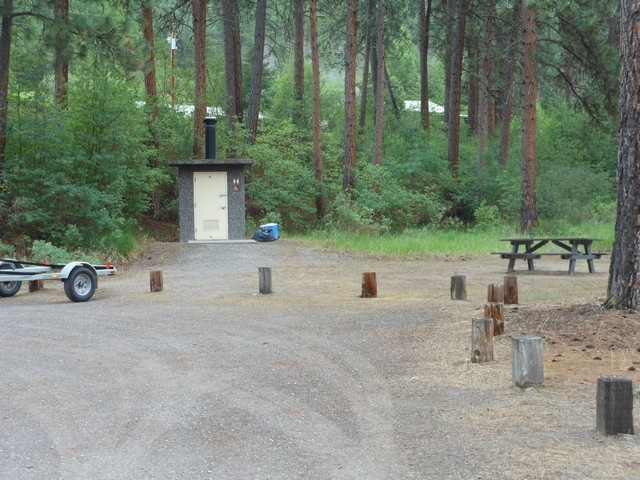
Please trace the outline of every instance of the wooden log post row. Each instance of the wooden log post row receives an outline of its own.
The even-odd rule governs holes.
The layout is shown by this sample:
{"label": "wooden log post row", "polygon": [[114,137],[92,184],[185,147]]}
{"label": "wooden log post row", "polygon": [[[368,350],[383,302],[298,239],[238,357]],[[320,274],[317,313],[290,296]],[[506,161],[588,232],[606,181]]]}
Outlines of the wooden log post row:
{"label": "wooden log post row", "polygon": [[467,300],[466,281],[466,275],[452,275],[451,278],[451,284],[450,288],[451,300]]}
{"label": "wooden log post row", "polygon": [[361,298],[373,298],[377,297],[377,280],[375,272],[366,272],[362,274],[362,285]]}
{"label": "wooden log post row", "polygon": [[264,294],[272,294],[272,273],[270,267],[259,267],[259,293]]}
{"label": "wooden log post row", "polygon": [[505,317],[504,312],[504,304],[501,302],[487,302],[484,307],[484,316],[493,319],[494,325],[494,335],[502,335],[504,332],[504,321]]}
{"label": "wooden log post row", "polygon": [[544,375],[543,362],[543,343],[541,337],[533,336],[518,336],[512,338],[512,378],[514,383],[521,388],[525,388],[542,384]]}
{"label": "wooden log post row", "polygon": [[503,278],[504,286],[504,305],[513,304],[519,304],[518,294],[518,290],[517,275],[508,275]]}
{"label": "wooden log post row", "polygon": [[596,421],[597,429],[602,435],[615,435],[620,433],[634,435],[632,408],[633,410],[633,390],[632,381],[626,378],[610,376],[603,376],[598,378],[597,385],[597,417]]}
{"label": "wooden log post row", "polygon": [[150,292],[161,292],[163,289],[163,274],[161,270],[150,271]]}
{"label": "wooden log post row", "polygon": [[495,360],[494,359],[494,322],[492,318],[472,318],[471,351],[472,349],[471,361],[474,363],[483,363]]}

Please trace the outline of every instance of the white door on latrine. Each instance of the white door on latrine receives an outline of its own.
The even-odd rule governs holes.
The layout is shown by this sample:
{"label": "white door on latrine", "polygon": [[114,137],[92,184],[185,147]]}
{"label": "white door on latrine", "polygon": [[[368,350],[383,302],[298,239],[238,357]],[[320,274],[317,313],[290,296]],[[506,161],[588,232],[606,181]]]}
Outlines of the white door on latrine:
{"label": "white door on latrine", "polygon": [[194,226],[195,230],[194,235],[195,240],[228,240],[228,207],[227,184],[227,172],[194,172]]}

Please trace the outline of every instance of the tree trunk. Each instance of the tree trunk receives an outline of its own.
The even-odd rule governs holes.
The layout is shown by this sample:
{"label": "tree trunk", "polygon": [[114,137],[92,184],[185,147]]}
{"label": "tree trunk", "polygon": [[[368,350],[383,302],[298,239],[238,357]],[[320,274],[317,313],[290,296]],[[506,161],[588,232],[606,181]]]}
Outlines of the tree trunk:
{"label": "tree trunk", "polygon": [[394,115],[398,121],[400,118],[400,112],[395,95],[393,90],[386,63],[385,62],[384,69],[384,74],[385,84],[389,97]]}
{"label": "tree trunk", "polygon": [[450,102],[451,94],[450,89],[451,85],[450,78],[451,80],[452,64],[453,59],[452,57],[453,51],[452,46],[455,36],[455,11],[456,0],[446,0],[445,9],[446,21],[445,40],[444,57],[443,61],[444,67],[445,93],[444,91],[444,121],[445,129],[448,128],[450,115]]}
{"label": "tree trunk", "polygon": [[195,83],[194,106],[194,143],[193,150],[194,158],[199,159],[204,158],[203,151],[204,134],[205,130],[204,123],[204,119],[206,115],[206,78],[205,59],[206,41],[206,14],[207,0],[193,0],[192,11],[193,20],[195,63]]}
{"label": "tree trunk", "polygon": [[460,126],[460,113],[462,66],[464,47],[464,40],[466,20],[467,13],[469,8],[470,0],[456,0],[456,16],[454,42],[454,48],[452,54],[451,67],[449,97],[448,148],[448,167],[452,177],[457,178],[458,174],[459,150]]}
{"label": "tree trunk", "polygon": [[375,111],[375,129],[374,140],[373,165],[380,165],[382,157],[383,130],[384,118],[384,54],[385,0],[379,0],[378,5],[377,23],[376,56],[376,69],[375,102],[376,106]]}
{"label": "tree trunk", "polygon": [[267,0],[257,0],[256,5],[256,14],[255,35],[252,66],[251,87],[250,98],[247,117],[248,143],[251,144],[255,143],[259,119],[260,104],[261,100],[265,37],[266,14]]}
{"label": "tree trunk", "polygon": [[236,115],[238,122],[243,122],[244,116],[244,91],[243,86],[242,63],[241,38],[240,31],[240,24],[239,5],[237,1],[234,0],[232,12],[233,17],[232,28],[232,32],[234,56],[234,79],[235,85],[234,90],[235,94],[234,97],[236,105]]}
{"label": "tree trunk", "polygon": [[242,112],[238,112],[238,104],[237,99],[238,93],[236,89],[238,85],[236,77],[237,73],[236,43],[236,29],[235,25],[237,21],[235,11],[237,3],[233,0],[223,0],[223,20],[224,42],[225,76],[225,81],[227,97],[226,115],[231,130],[234,131],[238,116]]}
{"label": "tree trunk", "polygon": [[[316,205],[316,214],[318,219],[323,219],[325,215],[325,206],[323,190],[323,166],[320,139],[320,79],[318,38],[316,4],[318,0],[310,0],[310,31],[312,51],[313,98],[313,136],[315,168],[315,176],[317,184],[317,188],[315,201]],[[355,105],[353,108],[353,130],[355,133]],[[355,87],[355,73],[354,71],[353,79],[354,89]]]}
{"label": "tree trunk", "polygon": [[419,43],[420,65],[420,107],[422,126],[424,132],[428,132],[430,128],[429,107],[429,91],[428,68],[429,35],[430,31],[430,22],[432,10],[432,0],[427,0],[426,11],[424,0],[419,0]]}
{"label": "tree trunk", "polygon": [[537,42],[536,29],[536,11],[529,6],[523,9],[523,55],[522,78],[523,87],[522,94],[523,115],[522,126],[522,215],[521,228],[523,233],[530,233],[537,223],[536,176],[536,102],[537,96],[536,61]]}
{"label": "tree trunk", "polygon": [[502,121],[500,145],[499,162],[503,169],[507,165],[510,142],[511,121],[514,90],[514,81],[516,65],[517,47],[519,40],[519,28],[521,16],[522,0],[517,0],[513,12],[514,18],[511,38],[508,51],[508,56],[504,80],[505,86],[504,97],[502,103]]}
{"label": "tree trunk", "polygon": [[346,30],[345,63],[345,104],[344,135],[343,186],[344,192],[354,188],[354,181],[353,174],[356,164],[356,79],[357,57],[357,10],[358,4],[357,0],[348,0],[347,5]]}
{"label": "tree trunk", "polygon": [[[149,162],[150,168],[158,168],[159,164],[158,159],[158,149],[159,149],[156,124],[158,116],[158,112],[156,92],[156,78],[155,55],[154,41],[153,18],[153,13],[150,1],[142,0],[142,11],[144,22],[143,34],[149,48],[149,52],[144,77],[146,94],[150,109],[149,108],[150,115],[148,119],[152,150]],[[157,187],[151,195],[154,219],[158,220],[160,217],[160,192]]]}
{"label": "tree trunk", "polygon": [[56,101],[63,109],[66,104],[66,98],[68,78],[68,59],[65,50],[69,42],[68,38],[69,0],[56,0],[54,11],[55,22],[57,31],[55,41],[55,82],[55,95]]}
{"label": "tree trunk", "polygon": [[12,32],[13,12],[13,0],[4,0],[4,6],[2,10],[2,24],[0,34],[0,183],[2,182],[3,164],[5,159],[6,141],[8,105],[9,67],[10,61],[10,56]]}
{"label": "tree trunk", "polygon": [[615,308],[639,310],[640,305],[640,239],[637,232],[640,225],[640,153],[640,111],[637,107],[640,103],[640,0],[622,0],[620,6],[621,21],[620,44],[620,54],[621,62],[620,73],[621,85],[619,97],[620,111],[617,178],[618,182],[617,199],[617,214],[615,232],[615,239],[612,252],[608,288],[608,305]]}
{"label": "tree trunk", "polygon": [[293,118],[295,123],[302,126],[304,122],[303,106],[304,104],[304,0],[294,0],[294,91],[295,101]]}
{"label": "tree trunk", "polygon": [[467,115],[465,123],[470,126],[472,132],[477,135],[478,129],[478,92],[479,84],[478,79],[479,65],[479,50],[477,44],[479,39],[475,38],[470,38],[465,41],[467,53],[467,90],[468,94],[467,105]]}
{"label": "tree trunk", "polygon": [[490,53],[494,38],[493,37],[495,9],[496,0],[487,0],[483,39],[481,57],[481,67],[478,97],[478,133],[477,137],[478,149],[478,155],[477,162],[479,175],[483,171],[485,164],[486,143],[490,128],[491,117],[490,112],[490,99],[489,84],[492,71],[493,62]]}
{"label": "tree trunk", "polygon": [[366,32],[366,42],[364,56],[363,74],[362,78],[360,110],[359,117],[359,128],[361,133],[363,132],[366,125],[366,114],[368,95],[369,72],[370,60],[372,53],[373,46],[372,35],[372,22],[375,4],[375,0],[368,0]]}

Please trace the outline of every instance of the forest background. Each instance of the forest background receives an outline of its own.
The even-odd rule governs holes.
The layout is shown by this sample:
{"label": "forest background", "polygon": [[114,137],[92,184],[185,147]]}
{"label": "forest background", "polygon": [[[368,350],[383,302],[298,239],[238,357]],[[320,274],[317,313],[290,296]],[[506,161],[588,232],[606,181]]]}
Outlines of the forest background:
{"label": "forest background", "polygon": [[[367,236],[419,231],[420,235],[442,230],[488,229],[505,234],[517,231],[589,235],[601,223],[612,241],[616,205],[619,45],[619,14],[615,0],[515,1],[482,0],[248,1],[4,0],[0,56],[0,249],[5,254],[30,252],[34,242],[71,251],[100,250],[125,255],[133,249],[148,219],[177,224],[177,171],[166,164],[173,159],[203,158],[202,117],[218,116],[218,158],[252,158],[255,162],[247,177],[248,234],[260,223],[278,222],[284,232],[357,232]],[[426,112],[426,98],[444,110]]]}

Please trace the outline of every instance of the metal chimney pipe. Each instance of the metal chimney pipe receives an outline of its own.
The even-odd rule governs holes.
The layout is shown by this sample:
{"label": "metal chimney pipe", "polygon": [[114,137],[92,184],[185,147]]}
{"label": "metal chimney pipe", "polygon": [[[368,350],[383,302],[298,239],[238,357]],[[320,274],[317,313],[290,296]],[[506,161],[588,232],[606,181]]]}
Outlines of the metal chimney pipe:
{"label": "metal chimney pipe", "polygon": [[216,160],[216,129],[217,119],[214,117],[207,117],[204,119],[205,129],[205,159],[210,160]]}

